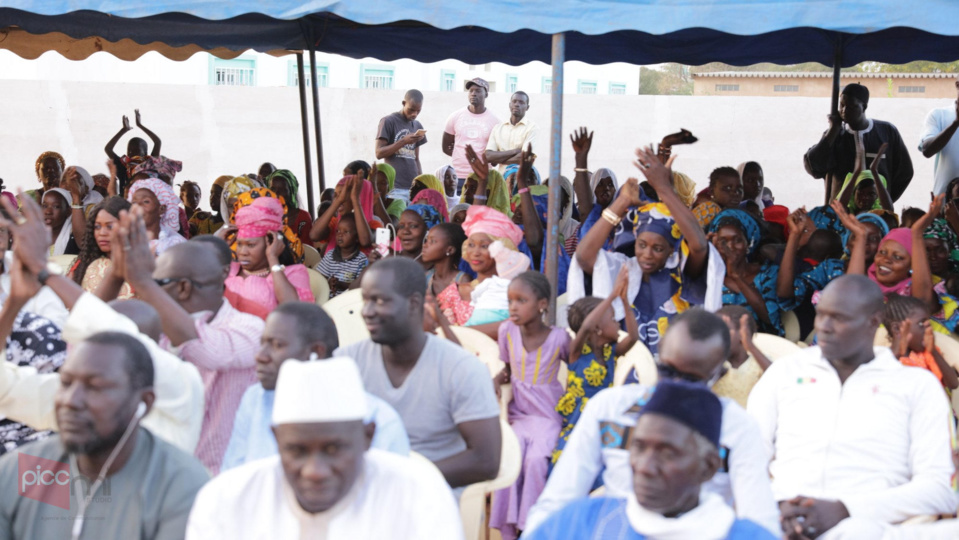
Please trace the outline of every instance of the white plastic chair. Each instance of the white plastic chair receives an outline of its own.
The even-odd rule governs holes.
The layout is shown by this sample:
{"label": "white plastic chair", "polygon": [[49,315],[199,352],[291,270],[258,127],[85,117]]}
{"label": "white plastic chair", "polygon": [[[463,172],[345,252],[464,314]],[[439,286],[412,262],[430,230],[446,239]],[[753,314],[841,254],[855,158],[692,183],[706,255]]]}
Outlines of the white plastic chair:
{"label": "white plastic chair", "polygon": [[790,341],[795,343],[800,341],[801,333],[801,327],[797,315],[792,310],[782,312],[781,317],[781,321],[785,331],[785,338]]}
{"label": "white plastic chair", "polygon": [[[658,379],[658,374],[653,356],[647,347],[641,342],[637,341],[626,355],[620,357],[617,361],[614,377],[613,386],[619,386],[623,385],[630,372],[635,368],[639,383],[646,385],[654,385]],[[626,333],[621,332],[620,337]]]}
{"label": "white plastic chair", "polygon": [[314,269],[319,262],[321,261],[322,257],[315,247],[303,244],[304,256],[304,262],[303,264],[309,268]]}
{"label": "white plastic chair", "polygon": [[339,343],[341,347],[369,338],[369,333],[361,314],[363,303],[360,289],[354,289],[342,293],[326,302],[322,306],[334,321],[337,329]]}
{"label": "white plastic chair", "polygon": [[486,521],[486,496],[495,491],[509,487],[516,481],[522,466],[522,457],[518,439],[506,420],[501,419],[502,445],[499,473],[494,479],[470,485],[465,488],[460,497],[460,511],[466,540],[478,540],[485,537],[484,532]]}
{"label": "white plastic chair", "polygon": [[803,349],[794,342],[782,337],[770,334],[756,332],[753,337],[753,341],[757,348],[772,362],[782,357],[801,351]]}
{"label": "white plastic chair", "polygon": [[330,289],[327,279],[321,274],[311,267],[307,267],[310,287],[312,293],[314,297],[314,301],[317,305],[321,306],[329,301]]}

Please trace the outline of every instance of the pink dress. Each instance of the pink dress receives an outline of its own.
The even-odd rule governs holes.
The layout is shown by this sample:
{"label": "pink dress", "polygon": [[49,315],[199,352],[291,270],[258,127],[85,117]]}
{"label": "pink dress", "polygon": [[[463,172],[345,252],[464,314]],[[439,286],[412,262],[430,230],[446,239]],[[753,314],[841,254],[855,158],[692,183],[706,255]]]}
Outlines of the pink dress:
{"label": "pink dress", "polygon": [[501,359],[510,365],[513,398],[508,406],[508,420],[519,441],[523,458],[520,476],[512,486],[494,493],[490,517],[490,527],[499,529],[504,540],[514,540],[525,527],[527,513],[539,497],[546,483],[550,458],[557,441],[562,424],[562,418],[555,408],[564,391],[558,377],[560,367],[569,357],[570,336],[563,328],[554,327],[540,348],[528,352],[523,345],[520,327],[508,319],[499,328],[499,343]]}
{"label": "pink dress", "polygon": [[[257,316],[264,320],[267,316],[278,304],[275,292],[272,271],[263,276],[252,276],[242,277],[238,275],[241,268],[238,262],[231,262],[229,277],[225,281],[225,291],[224,295],[237,310]],[[300,301],[313,302],[314,297],[310,288],[308,270],[304,265],[300,264],[285,266],[284,273],[297,292]]]}

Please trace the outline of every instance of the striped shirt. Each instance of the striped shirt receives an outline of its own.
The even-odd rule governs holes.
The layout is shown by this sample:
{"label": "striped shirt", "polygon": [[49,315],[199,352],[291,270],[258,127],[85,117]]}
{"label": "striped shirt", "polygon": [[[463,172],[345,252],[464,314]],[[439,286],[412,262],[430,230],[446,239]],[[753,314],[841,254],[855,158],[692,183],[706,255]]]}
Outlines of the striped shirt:
{"label": "striped shirt", "polygon": [[[362,270],[369,264],[367,256],[358,250],[350,259],[343,260],[340,254],[340,248],[337,247],[327,253],[317,265],[315,269],[328,279],[334,278],[341,283],[348,284],[358,278]],[[335,290],[331,287],[330,297],[338,296],[343,290]]]}
{"label": "striped shirt", "polygon": [[218,312],[204,311],[191,314],[194,319],[198,338],[186,342],[175,348],[164,334],[161,338],[161,344],[198,368],[203,381],[206,400],[202,428],[195,455],[208,469],[213,477],[217,474],[233,429],[234,419],[242,397],[247,388],[257,382],[255,374],[255,360],[264,326],[264,321],[258,317],[238,311],[225,298]]}

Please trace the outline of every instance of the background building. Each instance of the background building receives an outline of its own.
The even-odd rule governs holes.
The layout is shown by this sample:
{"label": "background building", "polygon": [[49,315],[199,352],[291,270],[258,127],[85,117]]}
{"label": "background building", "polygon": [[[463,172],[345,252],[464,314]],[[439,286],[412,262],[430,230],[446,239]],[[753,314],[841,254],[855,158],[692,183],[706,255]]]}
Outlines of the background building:
{"label": "background building", "polygon": [[[734,96],[805,97],[832,97],[832,72],[752,72],[724,71],[720,72],[693,73],[694,95]],[[865,85],[870,90],[870,98],[893,97],[918,98],[954,98],[956,94],[956,73],[843,73],[839,81],[843,85],[856,82]]]}

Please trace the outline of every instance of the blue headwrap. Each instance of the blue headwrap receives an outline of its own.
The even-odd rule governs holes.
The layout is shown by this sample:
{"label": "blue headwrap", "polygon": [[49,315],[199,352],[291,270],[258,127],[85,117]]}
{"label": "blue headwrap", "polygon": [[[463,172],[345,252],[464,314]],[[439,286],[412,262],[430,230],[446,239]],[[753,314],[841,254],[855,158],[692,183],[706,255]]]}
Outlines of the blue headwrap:
{"label": "blue headwrap", "polygon": [[[870,212],[864,212],[856,216],[857,220],[863,223],[868,223],[876,226],[880,231],[880,237],[883,238],[890,233],[889,225],[878,215]],[[847,229],[843,228],[841,233],[842,244],[847,255],[851,252],[848,243],[852,233]]]}
{"label": "blue headwrap", "polygon": [[[515,164],[510,164],[504,169],[503,178],[508,181],[509,177],[517,173],[519,169],[519,165]],[[542,183],[540,174],[537,169],[533,166],[532,171],[536,181],[532,185],[539,185]],[[518,190],[518,187],[514,181],[510,195],[511,197],[517,194]]]}
{"label": "blue headwrap", "polygon": [[808,216],[813,222],[817,229],[833,230],[841,235],[845,229],[834,210],[828,206],[819,206],[809,211]]}
{"label": "blue headwrap", "polygon": [[443,222],[442,217],[436,209],[430,205],[422,204],[414,204],[406,207],[405,211],[412,211],[418,214],[423,220],[428,230],[434,226]]}
{"label": "blue headwrap", "polygon": [[714,218],[709,227],[708,232],[713,233],[717,231],[720,227],[732,224],[736,225],[743,231],[747,245],[747,256],[752,255],[758,247],[761,237],[761,233],[759,225],[753,217],[744,211],[737,209],[728,209],[722,211]]}
{"label": "blue headwrap", "polygon": [[665,238],[674,251],[678,249],[682,241],[682,235],[679,228],[666,205],[661,203],[651,203],[641,207],[631,216],[633,220],[633,230],[634,238],[645,232],[653,232]]}

